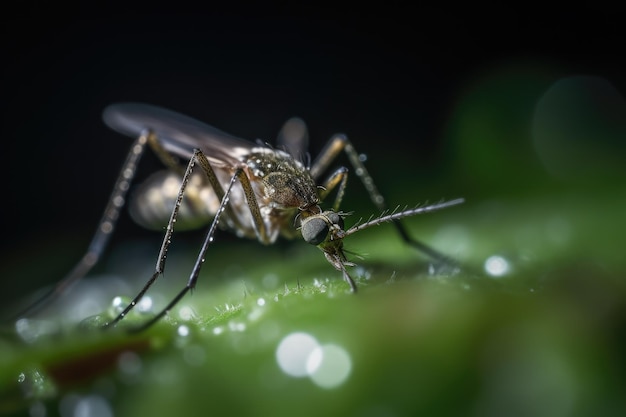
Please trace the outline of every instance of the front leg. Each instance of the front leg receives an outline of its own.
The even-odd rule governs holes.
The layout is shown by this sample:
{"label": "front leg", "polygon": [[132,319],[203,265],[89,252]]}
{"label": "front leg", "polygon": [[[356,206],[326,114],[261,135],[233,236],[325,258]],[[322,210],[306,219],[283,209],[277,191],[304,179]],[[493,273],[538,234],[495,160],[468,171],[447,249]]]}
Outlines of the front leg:
{"label": "front leg", "polygon": [[338,212],[342,200],[344,195],[348,177],[348,171],[346,167],[341,167],[336,171],[326,180],[321,188],[320,195],[321,200],[324,200],[329,193],[338,186],[338,190],[333,206],[333,211]]}
{"label": "front leg", "polygon": [[381,212],[388,208],[382,195],[374,183],[372,178],[352,144],[344,134],[337,134],[332,137],[312,165],[310,171],[313,178],[318,181],[320,175],[327,170],[329,166],[337,157],[342,150],[345,152],[356,174],[361,180],[367,191],[372,201]]}
{"label": "front leg", "polygon": [[[361,180],[368,193],[371,200],[381,213],[389,209],[384,198],[374,183],[373,179],[367,170],[361,158],[345,134],[337,134],[331,138],[311,167],[310,172],[313,178],[318,180],[319,176],[323,173],[342,151],[344,151],[353,167],[356,174]],[[394,220],[393,223],[402,240],[420,251],[439,263],[448,266],[456,266],[457,262],[448,256],[410,236],[403,224],[399,220]],[[340,186],[339,197],[339,203],[343,194],[343,186]],[[338,174],[334,174],[327,182],[332,183],[332,179]]]}

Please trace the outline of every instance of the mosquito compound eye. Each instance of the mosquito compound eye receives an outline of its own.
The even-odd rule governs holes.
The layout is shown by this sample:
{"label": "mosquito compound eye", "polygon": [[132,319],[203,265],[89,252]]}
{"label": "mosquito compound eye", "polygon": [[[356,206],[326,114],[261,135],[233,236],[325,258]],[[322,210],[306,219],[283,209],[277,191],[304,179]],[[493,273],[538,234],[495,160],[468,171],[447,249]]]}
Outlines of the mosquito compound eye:
{"label": "mosquito compound eye", "polygon": [[318,245],[325,241],[327,237],[329,232],[330,226],[327,221],[320,217],[312,217],[303,222],[301,229],[302,235],[304,240],[309,243],[314,245]]}
{"label": "mosquito compound eye", "polygon": [[344,220],[342,216],[341,216],[337,213],[330,211],[326,212],[325,213],[326,217],[331,221],[333,225],[337,225],[340,229],[344,230]]}

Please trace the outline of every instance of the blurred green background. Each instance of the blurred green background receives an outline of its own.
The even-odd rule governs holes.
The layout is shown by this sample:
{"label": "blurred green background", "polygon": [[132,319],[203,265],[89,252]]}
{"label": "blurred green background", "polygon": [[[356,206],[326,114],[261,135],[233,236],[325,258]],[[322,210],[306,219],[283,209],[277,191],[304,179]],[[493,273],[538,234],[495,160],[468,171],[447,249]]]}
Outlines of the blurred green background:
{"label": "blurred green background", "polygon": [[[625,414],[626,261],[622,252],[626,231],[624,66],[615,47],[623,33],[609,12],[565,11],[548,15],[502,14],[497,21],[436,9],[422,9],[418,15],[394,11],[357,18],[350,13],[259,16],[253,13],[134,13],[73,17],[51,23],[41,8],[6,20],[3,48],[12,59],[5,66],[2,133],[8,146],[6,222],[1,262],[2,300],[7,316],[24,298],[60,278],[82,254],[104,206],[129,141],[107,130],[99,120],[103,107],[118,100],[145,101],[179,110],[244,138],[272,140],[284,119],[297,114],[309,123],[313,157],[332,133],[343,130],[368,158],[367,166],[392,206],[465,197],[465,205],[406,220],[411,234],[460,261],[460,271],[437,270],[427,258],[402,244],[390,224],[366,230],[345,240],[358,266],[351,269],[361,291],[355,296],[317,249],[296,241],[266,247],[219,232],[197,287],[163,322],[138,335],[93,330],[94,315],[113,314],[115,296],[131,297],[152,272],[161,236],[139,230],[124,216],[103,262],[62,300],[30,321],[4,325],[0,342],[0,415],[116,416],[177,414],[395,416],[433,415],[512,416],[617,416]],[[181,288],[190,272],[202,233],[176,235],[166,273],[145,303],[127,322],[140,323]],[[352,176],[343,209],[354,212],[347,224],[376,213],[359,182]],[[148,156],[139,175],[147,176],[159,164]]]}

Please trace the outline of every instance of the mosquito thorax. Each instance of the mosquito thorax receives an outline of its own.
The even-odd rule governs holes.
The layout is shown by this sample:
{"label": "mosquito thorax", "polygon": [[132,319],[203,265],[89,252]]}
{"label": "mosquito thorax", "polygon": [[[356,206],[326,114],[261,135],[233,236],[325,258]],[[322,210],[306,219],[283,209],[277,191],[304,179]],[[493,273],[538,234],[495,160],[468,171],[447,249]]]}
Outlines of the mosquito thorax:
{"label": "mosquito thorax", "polygon": [[324,213],[312,215],[303,219],[301,225],[301,232],[304,240],[307,242],[316,246],[337,238],[341,238],[342,237],[338,234],[344,231],[344,222],[341,215],[333,211],[325,211]]}
{"label": "mosquito thorax", "polygon": [[316,205],[319,200],[317,192],[317,186],[306,167],[302,163],[285,152],[268,148],[254,148],[252,153],[246,158],[246,165],[253,175],[262,181],[265,187],[266,196],[270,199],[276,207],[293,208]]}

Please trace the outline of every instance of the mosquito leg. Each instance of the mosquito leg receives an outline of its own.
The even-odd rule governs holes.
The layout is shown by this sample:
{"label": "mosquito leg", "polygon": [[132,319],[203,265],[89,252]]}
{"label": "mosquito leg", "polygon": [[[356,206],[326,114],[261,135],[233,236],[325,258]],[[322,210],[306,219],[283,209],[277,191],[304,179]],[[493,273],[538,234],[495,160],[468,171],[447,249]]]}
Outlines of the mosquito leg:
{"label": "mosquito leg", "polygon": [[346,281],[349,285],[351,289],[352,293],[356,294],[357,292],[357,288],[358,288],[355,282],[351,276],[350,276],[345,267],[346,266],[342,264],[341,266],[341,270],[344,281]]}
{"label": "mosquito leg", "polygon": [[[232,177],[225,193],[221,200],[220,206],[206,235],[203,244],[199,253],[192,271],[186,285],[170,302],[166,307],[148,321],[138,327],[131,329],[137,332],[144,330],[156,323],[170,311],[187,293],[195,288],[209,245],[213,242],[216,229],[221,218],[228,204],[228,199],[234,184],[239,177],[240,170],[238,170]],[[148,289],[145,287],[141,295]]]}
{"label": "mosquito leg", "polygon": [[[312,177],[316,179],[325,171],[332,162],[339,154],[343,150],[346,154],[355,171],[356,175],[360,178],[372,201],[381,213],[389,209],[384,198],[374,183],[372,178],[352,144],[345,135],[338,134],[332,137],[313,164],[310,170]],[[434,260],[449,265],[455,265],[458,263],[444,254],[429,246],[411,237],[403,225],[400,221],[393,221],[394,224],[401,238],[407,243],[433,259]]]}
{"label": "mosquito leg", "polygon": [[201,150],[196,149],[184,173],[178,195],[166,229],[154,272],[141,290],[123,311],[112,321],[104,325],[104,327],[114,326],[128,314],[144,296],[149,289],[163,272],[165,268],[167,254],[171,241],[179,209],[188,183],[197,161],[205,173],[207,178],[221,202],[205,241],[202,250],[188,284],[174,300],[155,318],[142,327],[147,327],[164,315],[183,297],[185,293],[195,286],[200,269],[199,261],[204,259],[204,254],[209,243],[213,238],[217,224],[226,211],[228,218],[236,222],[236,216],[228,215],[232,208],[227,203],[234,183],[237,179],[242,184],[248,205],[252,214],[260,240],[267,241],[267,235],[255,194],[248,178],[242,169],[237,169],[232,178],[228,188],[225,192],[208,160]]}
{"label": "mosquito leg", "polygon": [[267,229],[263,220],[256,196],[249,179],[242,169],[238,169],[235,174],[241,184],[244,191],[245,197],[253,219],[257,236],[260,242],[266,244],[270,243],[271,240],[267,233]]}
{"label": "mosquito leg", "polygon": [[[266,227],[262,217],[260,209],[256,198],[256,194],[248,178],[243,169],[237,169],[233,175],[237,178],[242,186],[248,207],[252,216],[252,219],[255,225],[256,234],[260,242],[267,244],[272,240],[268,237]],[[216,175],[204,153],[200,151],[196,151],[196,156],[206,174],[208,180],[220,200],[224,199],[225,193]],[[228,221],[233,223],[235,229],[244,227],[241,223],[238,216],[234,214],[231,205],[226,204],[223,209],[226,213]]]}
{"label": "mosquito leg", "polygon": [[331,265],[333,265],[335,269],[342,272],[343,279],[348,283],[353,293],[357,293],[358,288],[355,282],[352,277],[348,273],[346,268],[346,264],[351,265],[350,263],[346,263],[345,257],[342,251],[341,250],[337,251],[332,251],[330,252],[324,251],[324,255]]}
{"label": "mosquito leg", "polygon": [[327,195],[335,188],[339,185],[339,187],[333,206],[333,211],[337,212],[338,211],[345,192],[348,176],[348,171],[346,167],[341,167],[330,176],[324,183],[321,191],[320,196],[323,201]]}
{"label": "mosquito leg", "polygon": [[[168,223],[157,260],[154,273],[146,283],[139,293],[135,297],[115,319],[110,322],[105,324],[104,327],[113,326],[125,317],[136,305],[143,297],[148,290],[154,283],[164,270],[168,251],[171,243],[174,227],[184,195],[186,187],[193,172],[193,168],[200,157],[202,151],[195,150],[182,177],[181,184],[177,198]],[[206,158],[203,159],[207,164],[208,168],[201,164],[204,170],[208,169],[215,178],[216,182],[214,189],[217,194],[223,194],[223,190],[216,177]]]}
{"label": "mosquito leg", "polygon": [[[243,169],[237,169],[233,176],[237,178],[241,184],[251,213],[255,224],[259,240],[263,242],[267,242],[267,235],[265,225],[263,221],[258,203],[256,199],[256,195],[253,189],[249,179],[246,175]],[[197,148],[194,152],[194,158],[199,162],[202,169],[206,175],[208,181],[220,202],[225,199],[227,203],[231,191],[225,192],[223,187],[204,153]],[[220,206],[220,210],[224,212],[228,221],[233,223],[236,228],[243,228],[238,216],[233,213],[232,205],[226,204]]]}
{"label": "mosquito leg", "polygon": [[152,134],[144,131],[134,142],[123,165],[97,229],[87,251],[71,271],[51,289],[15,316],[15,318],[27,317],[34,314],[56,299],[72,285],[81,279],[90,271],[100,258],[113,232],[121,210],[125,203],[126,195],[136,171],[137,166],[145,150],[146,144]]}
{"label": "mosquito leg", "polygon": [[356,174],[361,180],[369,194],[372,201],[381,212],[387,209],[384,198],[375,185],[371,176],[365,167],[358,154],[351,143],[345,135],[338,134],[332,137],[313,164],[311,168],[311,174],[315,180],[324,172],[341,151],[345,151],[348,158],[354,169]]}

